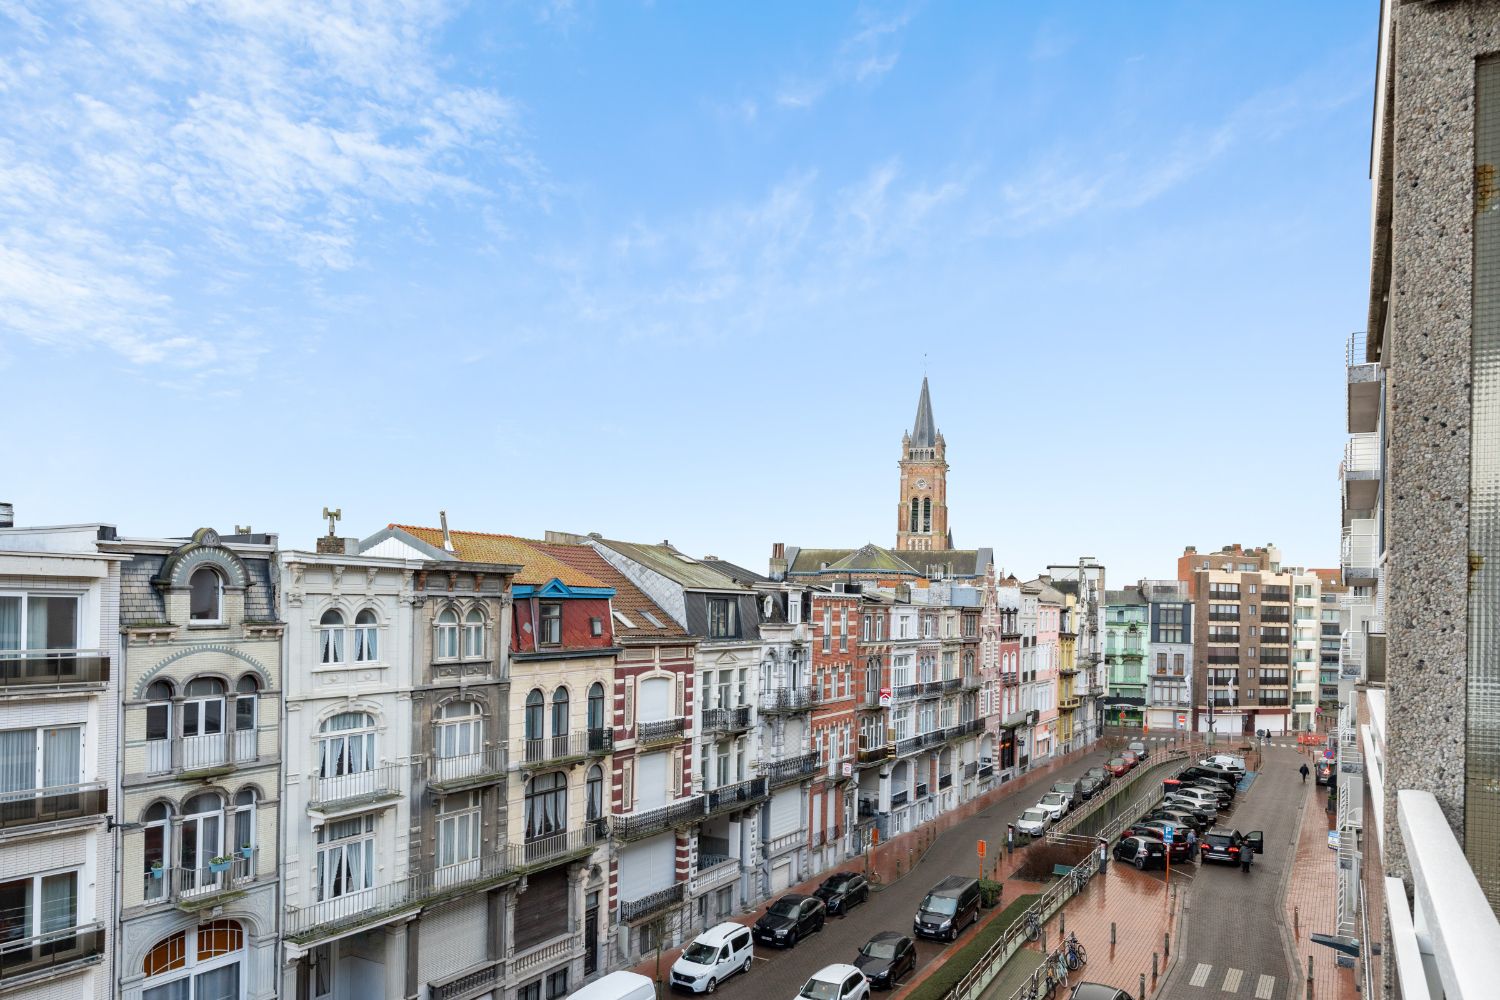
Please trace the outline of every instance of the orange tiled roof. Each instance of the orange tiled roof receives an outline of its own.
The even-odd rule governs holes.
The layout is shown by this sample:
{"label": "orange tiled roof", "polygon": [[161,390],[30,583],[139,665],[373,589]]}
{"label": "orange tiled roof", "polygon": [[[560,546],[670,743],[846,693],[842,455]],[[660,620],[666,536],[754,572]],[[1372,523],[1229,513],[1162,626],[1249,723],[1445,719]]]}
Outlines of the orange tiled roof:
{"label": "orange tiled roof", "polygon": [[[507,535],[462,531],[449,531],[456,556],[466,561],[522,565],[523,569],[514,578],[515,584],[541,586],[555,579],[570,587],[604,587],[608,585],[585,572],[540,550],[540,542]],[[406,531],[422,541],[439,549],[443,547],[442,529],[390,523],[389,527]]]}
{"label": "orange tiled roof", "polygon": [[[681,638],[687,635],[686,631],[659,606],[642,592],[623,573],[606,561],[592,546],[555,543],[537,543],[536,548],[602,581],[616,591],[612,604],[613,610],[620,612],[636,627],[627,628],[615,622],[616,637],[637,638],[668,637]],[[645,616],[647,611],[662,625],[656,628]]]}

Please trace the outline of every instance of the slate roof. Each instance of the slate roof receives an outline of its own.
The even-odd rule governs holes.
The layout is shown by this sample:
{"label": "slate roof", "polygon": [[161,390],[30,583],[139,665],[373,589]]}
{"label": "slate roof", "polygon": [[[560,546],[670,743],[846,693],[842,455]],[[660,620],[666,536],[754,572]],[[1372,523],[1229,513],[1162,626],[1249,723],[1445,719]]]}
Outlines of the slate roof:
{"label": "slate roof", "polygon": [[936,427],[933,415],[927,379],[925,375],[922,384],[918,407],[911,434],[910,446],[920,448],[929,448],[934,446],[936,441]]}
{"label": "slate roof", "polygon": [[892,551],[868,543],[829,566],[829,571],[857,571],[891,573],[915,575],[919,572],[909,561],[905,560]]}
{"label": "slate roof", "polygon": [[1039,601],[1060,605],[1066,605],[1065,597],[1048,581],[1038,578],[1027,582],[1023,586],[1036,589],[1039,593]]}
{"label": "slate roof", "polygon": [[665,542],[655,545],[606,539],[598,539],[601,543],[688,589],[730,591],[741,591],[750,589],[736,582],[710,565],[686,555]]}
{"label": "slate roof", "polygon": [[982,577],[993,562],[992,549],[986,547],[971,550],[965,549],[953,549],[922,551],[904,551],[899,555],[925,576],[968,577]]}
{"label": "slate roof", "polygon": [[1147,599],[1141,592],[1139,587],[1134,586],[1119,590],[1106,590],[1106,605],[1145,605],[1149,603]]}
{"label": "slate roof", "polygon": [[[556,579],[568,587],[607,587],[605,583],[588,573],[543,551],[541,542],[507,535],[453,530],[449,532],[456,554],[462,561],[521,565],[522,569],[513,578],[514,584],[542,586]],[[440,528],[390,524],[388,528],[405,532],[441,551],[443,543],[443,534]]]}
{"label": "slate roof", "polygon": [[[121,565],[120,622],[124,626],[147,623],[166,622],[166,611],[162,592],[153,584],[170,554],[137,553]],[[273,621],[278,619],[270,561],[264,558],[239,556],[251,581],[245,595],[245,618],[256,621]]]}
{"label": "slate roof", "polygon": [[740,583],[749,585],[759,583],[770,583],[770,578],[733,563],[723,560],[705,557],[701,562],[733,580]]}
{"label": "slate roof", "polygon": [[[687,636],[686,630],[590,546],[541,542],[532,544],[534,548],[589,575],[615,590],[612,609],[620,612],[636,627],[628,628],[615,619],[614,632],[618,640],[680,639]],[[661,623],[660,627],[652,625],[647,613]]]}

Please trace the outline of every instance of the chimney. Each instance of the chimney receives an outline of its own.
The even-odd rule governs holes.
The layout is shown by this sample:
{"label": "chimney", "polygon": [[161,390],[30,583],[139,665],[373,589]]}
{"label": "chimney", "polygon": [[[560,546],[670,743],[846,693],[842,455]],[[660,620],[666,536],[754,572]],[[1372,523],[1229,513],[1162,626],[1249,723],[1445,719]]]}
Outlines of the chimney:
{"label": "chimney", "polygon": [[452,542],[445,510],[440,510],[440,519],[443,541],[443,550],[450,553],[456,552]]}
{"label": "chimney", "polygon": [[773,580],[780,581],[785,579],[788,569],[788,565],[785,556],[785,545],[781,541],[772,544],[772,551],[769,563],[769,577]]}
{"label": "chimney", "polygon": [[12,503],[8,502],[0,502],[0,528],[10,528],[14,527],[14,508]]}

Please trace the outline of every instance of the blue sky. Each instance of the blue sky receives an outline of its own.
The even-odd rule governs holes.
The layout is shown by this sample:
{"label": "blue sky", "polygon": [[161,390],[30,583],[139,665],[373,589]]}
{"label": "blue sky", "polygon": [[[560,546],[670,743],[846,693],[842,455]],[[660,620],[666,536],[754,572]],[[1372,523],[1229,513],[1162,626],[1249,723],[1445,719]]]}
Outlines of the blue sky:
{"label": "blue sky", "polygon": [[0,3],[0,392],[9,420],[0,487],[24,524],[104,520],[141,535],[247,523],[309,546],[323,505],[343,507],[343,532],[363,536],[390,521],[434,523],[443,507],[456,527],[534,535],[552,527],[654,541],[763,567],[772,542],[825,546],[894,542],[898,448],[925,368],[950,456],[950,513],[960,546],[988,545],[1017,574],[1089,553],[1105,561],[1112,581],[1171,574],[1182,545],[1277,542],[1289,563],[1336,565],[1344,339],[1364,318],[1376,4],[920,5],[306,3],[232,0],[186,6],[115,1],[84,4]]}

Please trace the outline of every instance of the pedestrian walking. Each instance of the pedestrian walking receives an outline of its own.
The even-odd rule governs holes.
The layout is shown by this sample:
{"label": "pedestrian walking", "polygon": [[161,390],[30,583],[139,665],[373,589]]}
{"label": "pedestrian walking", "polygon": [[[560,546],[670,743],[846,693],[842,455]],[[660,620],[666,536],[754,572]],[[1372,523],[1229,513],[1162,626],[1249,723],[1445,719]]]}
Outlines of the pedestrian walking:
{"label": "pedestrian walking", "polygon": [[1098,868],[1101,873],[1105,871],[1108,859],[1108,852],[1107,841],[1103,838],[1098,838]]}
{"label": "pedestrian walking", "polygon": [[1190,827],[1187,832],[1187,841],[1190,855],[1193,861],[1198,861],[1199,854],[1198,847],[1198,838],[1195,830]]}
{"label": "pedestrian walking", "polygon": [[1299,770],[1304,786],[1310,772],[1305,762],[1301,764]]}

